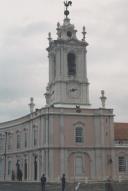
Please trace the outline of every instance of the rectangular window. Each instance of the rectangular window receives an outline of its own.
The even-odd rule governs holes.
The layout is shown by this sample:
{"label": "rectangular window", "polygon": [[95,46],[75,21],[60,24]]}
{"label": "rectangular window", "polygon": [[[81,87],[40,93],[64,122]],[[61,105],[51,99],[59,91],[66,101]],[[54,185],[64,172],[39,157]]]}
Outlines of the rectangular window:
{"label": "rectangular window", "polygon": [[2,153],[4,149],[4,147],[3,144],[4,146],[3,142],[4,142],[3,138],[0,138],[0,153]]}
{"label": "rectangular window", "polygon": [[11,170],[12,166],[11,165],[11,161],[8,161],[8,175],[11,175]]}
{"label": "rectangular window", "polygon": [[83,174],[83,161],[82,157],[76,157],[75,165],[75,169],[76,173],[75,171],[76,176],[82,176]]}
{"label": "rectangular window", "polygon": [[35,127],[33,129],[33,140],[34,146],[37,146],[38,133],[38,129],[39,128]]}
{"label": "rectangular window", "polygon": [[76,143],[82,143],[83,141],[83,128],[79,127],[77,127],[76,130]]}
{"label": "rectangular window", "polygon": [[0,158],[0,176],[3,176],[4,172],[3,167],[4,167],[4,163],[3,159]]}
{"label": "rectangular window", "polygon": [[119,167],[119,172],[125,172],[126,170],[126,160],[124,156],[120,156],[118,159]]}
{"label": "rectangular window", "polygon": [[12,144],[12,135],[10,133],[8,136],[8,150],[10,150],[12,145],[11,142]]}
{"label": "rectangular window", "polygon": [[20,134],[17,134],[17,149],[20,149],[21,145],[21,138]]}
{"label": "rectangular window", "polygon": [[5,143],[4,145],[5,141],[5,137],[4,134],[0,133],[0,152],[1,154],[4,150],[4,147]]}
{"label": "rectangular window", "polygon": [[27,146],[27,131],[25,131],[24,138],[24,145],[26,149]]}

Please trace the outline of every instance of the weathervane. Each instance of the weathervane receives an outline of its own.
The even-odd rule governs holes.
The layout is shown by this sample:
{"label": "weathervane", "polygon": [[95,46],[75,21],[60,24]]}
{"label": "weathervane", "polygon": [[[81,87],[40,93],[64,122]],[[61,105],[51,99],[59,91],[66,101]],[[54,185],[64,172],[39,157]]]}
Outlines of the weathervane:
{"label": "weathervane", "polygon": [[72,5],[72,1],[65,1],[64,4],[66,8],[66,11],[65,9],[64,14],[66,15],[66,19],[67,18],[70,12],[68,11],[68,7]]}

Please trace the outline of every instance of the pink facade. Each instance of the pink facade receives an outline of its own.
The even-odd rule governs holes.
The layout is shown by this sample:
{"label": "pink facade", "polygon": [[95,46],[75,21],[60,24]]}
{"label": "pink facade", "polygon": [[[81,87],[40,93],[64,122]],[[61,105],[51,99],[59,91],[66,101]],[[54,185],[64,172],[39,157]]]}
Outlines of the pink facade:
{"label": "pink facade", "polygon": [[[113,125],[113,111],[109,109],[82,109],[80,113],[76,113],[76,109],[69,109],[61,108],[57,109],[52,107],[49,111],[49,115],[52,120],[50,120],[51,124],[49,124],[52,129],[52,136],[50,140],[51,149],[53,149],[53,163],[54,175],[59,176],[60,177],[64,172],[70,181],[74,181],[74,179],[78,179],[85,180],[85,178],[92,179],[104,179],[113,175],[114,171],[111,166],[112,154],[110,147],[113,147],[113,135],[114,130]],[[82,140],[77,142],[76,131],[77,127],[82,129]],[[81,164],[78,163],[81,162]]]}

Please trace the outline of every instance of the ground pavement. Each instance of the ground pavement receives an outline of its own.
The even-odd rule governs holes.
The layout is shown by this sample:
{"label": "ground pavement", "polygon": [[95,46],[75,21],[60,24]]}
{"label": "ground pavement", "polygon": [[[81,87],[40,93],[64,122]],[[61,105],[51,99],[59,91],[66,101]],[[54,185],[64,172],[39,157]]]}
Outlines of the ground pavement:
{"label": "ground pavement", "polygon": [[[34,183],[30,182],[32,183],[18,182],[0,182],[0,191],[42,191],[41,187],[41,183]],[[60,184],[47,184],[46,187],[46,191],[61,191],[61,187]]]}
{"label": "ground pavement", "polygon": [[[17,182],[0,182],[0,191],[41,191],[41,183],[33,183]],[[79,190],[77,191],[109,191],[105,189],[105,183],[94,183],[92,184],[80,184]],[[112,184],[113,189],[111,190],[114,191],[128,191],[128,180],[127,182],[121,183],[116,182]],[[46,187],[46,191],[61,191],[61,185],[59,184],[47,184]],[[66,190],[64,191],[75,191],[75,185],[73,184],[68,184],[67,186],[66,184]]]}

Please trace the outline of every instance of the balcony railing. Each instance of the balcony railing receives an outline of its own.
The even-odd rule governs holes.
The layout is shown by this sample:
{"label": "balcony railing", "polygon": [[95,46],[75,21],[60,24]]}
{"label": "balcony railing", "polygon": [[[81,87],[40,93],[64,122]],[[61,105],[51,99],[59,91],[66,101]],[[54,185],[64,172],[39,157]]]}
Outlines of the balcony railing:
{"label": "balcony railing", "polygon": [[128,140],[116,140],[114,141],[115,145],[116,146],[127,146],[128,148]]}

